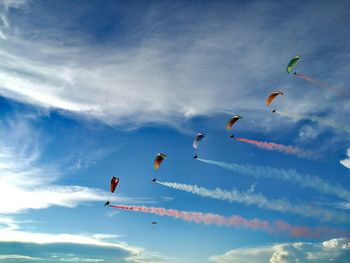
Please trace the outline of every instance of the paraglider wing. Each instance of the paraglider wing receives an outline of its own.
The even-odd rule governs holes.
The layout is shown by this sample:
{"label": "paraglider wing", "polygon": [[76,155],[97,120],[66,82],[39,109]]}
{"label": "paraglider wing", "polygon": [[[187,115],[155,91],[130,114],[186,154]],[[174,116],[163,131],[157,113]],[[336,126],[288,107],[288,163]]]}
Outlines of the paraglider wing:
{"label": "paraglider wing", "polygon": [[242,118],[242,117],[238,115],[234,115],[228,122],[226,126],[227,130],[230,130],[234,124],[236,122],[240,119]]}
{"label": "paraglider wing", "polygon": [[154,169],[157,170],[158,170],[160,166],[163,161],[167,156],[166,154],[160,153],[156,155],[154,162]]}
{"label": "paraglider wing", "polygon": [[110,188],[110,192],[113,193],[114,193],[115,190],[119,182],[119,178],[118,178],[114,176],[111,178]]}
{"label": "paraglider wing", "polygon": [[288,74],[292,71],[293,68],[301,57],[301,56],[298,55],[292,58],[287,66],[287,69],[286,70]]}
{"label": "paraglider wing", "polygon": [[193,148],[197,149],[200,141],[204,139],[206,136],[205,134],[199,133],[195,136],[195,138],[193,144]]}
{"label": "paraglider wing", "polygon": [[269,106],[275,98],[279,95],[284,95],[283,92],[279,91],[275,91],[273,92],[269,95],[269,96],[266,101],[266,105]]}

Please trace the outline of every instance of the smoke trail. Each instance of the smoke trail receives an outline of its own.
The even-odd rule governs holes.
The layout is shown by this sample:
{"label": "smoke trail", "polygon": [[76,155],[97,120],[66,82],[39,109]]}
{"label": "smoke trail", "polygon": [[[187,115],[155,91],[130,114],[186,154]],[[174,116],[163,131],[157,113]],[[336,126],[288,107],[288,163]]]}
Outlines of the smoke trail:
{"label": "smoke trail", "polygon": [[295,72],[294,75],[295,76],[299,78],[303,79],[311,83],[315,84],[320,87],[336,93],[338,93],[333,89],[331,89],[333,88],[323,83],[322,82],[305,75],[298,73]]}
{"label": "smoke trail", "polygon": [[285,200],[274,200],[268,199],[264,196],[260,194],[252,194],[245,192],[241,192],[234,189],[230,191],[225,190],[218,188],[212,190],[202,187],[195,185],[183,184],[167,182],[163,182],[155,181],[159,184],[171,188],[184,191],[204,197],[208,197],[214,199],[232,202],[235,202],[247,205],[256,205],[257,207],[271,210],[281,212],[291,213],[300,215],[306,217],[313,217],[328,221],[333,220],[342,221],[344,222],[349,221],[349,217],[342,213],[338,213],[333,211],[329,211],[324,209],[312,207],[304,204],[295,205],[291,204]]}
{"label": "smoke trail", "polygon": [[234,140],[247,143],[258,147],[266,150],[279,151],[288,154],[296,155],[300,157],[309,158],[316,158],[315,154],[313,154],[310,152],[308,152],[297,147],[292,146],[288,145],[279,144],[271,142],[266,142],[249,139],[243,138],[234,138]]}
{"label": "smoke trail", "polygon": [[181,219],[185,221],[206,224],[213,224],[221,226],[232,226],[234,227],[265,231],[269,233],[285,233],[294,237],[299,237],[318,238],[332,236],[347,236],[349,233],[336,229],[320,227],[316,228],[293,226],[283,221],[276,221],[272,223],[264,220],[256,219],[247,219],[238,215],[234,215],[227,217],[221,215],[209,213],[193,212],[181,211],[173,209],[168,209],[157,207],[134,206],[120,205],[110,205],[111,208],[154,214],[161,216],[167,216]]}
{"label": "smoke trail", "polygon": [[300,73],[295,72],[294,75],[295,76],[299,78],[307,81],[316,85],[320,87],[337,95],[350,96],[350,93],[347,91],[336,89],[324,83],[309,76],[304,75]]}
{"label": "smoke trail", "polygon": [[306,120],[318,123],[318,124],[330,127],[335,129],[344,131],[345,132],[350,133],[350,127],[345,125],[342,125],[337,123],[331,119],[325,118],[321,118],[317,116],[313,115],[302,115],[294,113],[286,112],[279,111],[275,110],[275,113],[280,114],[278,115],[284,116],[297,120]]}
{"label": "smoke trail", "polygon": [[292,169],[282,169],[274,168],[266,166],[260,166],[244,165],[232,163],[227,163],[218,161],[208,160],[198,158],[198,160],[202,162],[220,167],[229,170],[250,176],[257,178],[269,178],[281,180],[294,183],[299,185],[305,188],[311,188],[321,193],[326,194],[333,195],[345,200],[350,201],[350,192],[342,187],[338,185],[331,185],[328,181],[324,180],[319,177],[306,174],[301,174],[296,171]]}
{"label": "smoke trail", "polygon": [[126,210],[130,210],[138,212],[150,213],[155,214],[162,216],[167,216],[181,219],[185,221],[207,224],[223,225],[240,227],[257,230],[258,229],[268,231],[270,230],[270,225],[268,221],[256,219],[249,220],[239,216],[235,215],[229,217],[225,217],[217,214],[196,212],[179,211],[179,210],[160,208],[154,207],[136,206],[116,205],[112,205],[109,207],[116,208]]}

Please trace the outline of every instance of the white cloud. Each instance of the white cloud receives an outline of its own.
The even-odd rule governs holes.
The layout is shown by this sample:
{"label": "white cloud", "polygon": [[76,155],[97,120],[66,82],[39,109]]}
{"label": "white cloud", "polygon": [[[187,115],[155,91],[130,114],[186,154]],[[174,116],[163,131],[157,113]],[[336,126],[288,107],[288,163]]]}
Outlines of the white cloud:
{"label": "white cloud", "polygon": [[211,261],[219,263],[226,263],[230,262],[241,263],[258,263],[262,262],[279,263],[312,262],[323,263],[330,262],[345,263],[348,261],[350,254],[350,238],[338,238],[326,241],[322,243],[305,243],[301,242],[293,243],[281,244],[263,247],[253,248],[233,249],[222,255],[218,255],[210,257]]}
{"label": "white cloud", "polygon": [[29,0],[1,0],[0,4],[4,6],[6,9],[11,8],[18,8],[28,4]]}
{"label": "white cloud", "polygon": [[[68,34],[64,30],[52,21],[46,21],[51,26],[39,25],[32,29],[28,18],[25,32],[20,26],[16,27],[16,34],[8,32],[6,44],[0,48],[0,94],[13,99],[47,108],[54,107],[101,119],[109,123],[136,126],[146,123],[164,123],[176,127],[189,118],[200,115],[210,115],[222,112],[238,113],[243,112],[249,115],[247,125],[251,124],[268,127],[280,127],[285,120],[266,115],[264,98],[271,90],[273,85],[279,85],[286,94],[283,105],[275,105],[283,108],[305,113],[315,110],[323,111],[331,105],[323,98],[328,97],[316,89],[308,89],[301,97],[284,72],[286,64],[291,57],[302,50],[304,63],[326,45],[336,36],[341,40],[343,35],[335,31],[321,43],[314,35],[310,36],[310,30],[317,32],[323,26],[338,22],[337,18],[343,15],[341,7],[328,8],[320,4],[316,11],[313,5],[304,4],[296,15],[280,23],[271,24],[270,16],[265,15],[277,7],[273,4],[264,3],[262,8],[258,2],[245,5],[238,5],[239,11],[234,19],[230,16],[219,17],[210,12],[203,18],[196,10],[179,5],[187,12],[175,12],[163,21],[158,16],[162,13],[157,6],[145,13],[140,28],[130,28],[130,35],[143,37],[134,42],[120,46],[115,44],[113,39],[111,43],[101,42],[99,46],[90,43],[79,34]],[[169,24],[176,14],[176,19],[187,21],[190,17],[194,17],[191,23],[179,24],[181,35],[169,33]],[[348,61],[340,56],[333,59],[341,66]],[[314,100],[315,96],[323,101],[322,105]],[[309,28],[305,28],[305,20],[310,21]],[[20,21],[10,21],[15,27]],[[72,22],[67,15],[65,24]],[[294,79],[295,83],[307,84]],[[263,27],[267,24],[272,26],[267,29]],[[300,38],[304,41],[292,41]],[[234,8],[234,3],[227,8]],[[337,110],[337,116],[342,116]],[[327,65],[328,60],[322,62]],[[321,13],[323,19],[319,19]]]}
{"label": "white cloud", "polygon": [[[20,213],[28,209],[43,209],[54,205],[68,207],[74,207],[84,202],[99,201],[106,201],[109,196],[108,192],[93,188],[70,185],[61,186],[54,183],[62,176],[60,169],[55,165],[47,165],[41,164],[42,145],[39,146],[39,139],[44,140],[39,135],[38,131],[34,131],[26,120],[22,118],[17,118],[17,120],[2,121],[2,129],[0,135],[0,214]],[[128,202],[128,199],[120,197],[115,197],[111,200]]]}
{"label": "white cloud", "polygon": [[299,140],[303,142],[313,140],[320,134],[320,131],[309,125],[305,125],[301,127],[299,131]]}
{"label": "white cloud", "polygon": [[340,161],[341,164],[347,168],[350,169],[350,147],[347,151],[346,156],[347,154],[347,158],[344,159]]}
{"label": "white cloud", "polygon": [[[129,262],[163,262],[165,258],[156,252],[150,252],[140,247],[132,246],[124,242],[116,240],[117,236],[113,235],[105,234],[58,234],[38,233],[20,230],[20,222],[17,222],[8,216],[7,218],[2,218],[0,222],[0,242],[15,242],[35,244],[43,245],[46,244],[57,244],[59,243],[83,245],[111,248],[125,251],[129,255],[124,259]],[[70,257],[61,261],[80,262],[100,262],[100,259],[91,259],[75,257]],[[34,259],[28,256],[22,255],[2,255],[3,259],[16,259],[29,260]],[[2,259],[0,255],[0,260]],[[75,259],[75,261],[71,260]]]}
{"label": "white cloud", "polygon": [[42,259],[37,257],[33,257],[24,255],[14,255],[8,254],[10,255],[0,255],[0,261],[5,260],[21,260],[36,261],[40,261],[44,259]]}

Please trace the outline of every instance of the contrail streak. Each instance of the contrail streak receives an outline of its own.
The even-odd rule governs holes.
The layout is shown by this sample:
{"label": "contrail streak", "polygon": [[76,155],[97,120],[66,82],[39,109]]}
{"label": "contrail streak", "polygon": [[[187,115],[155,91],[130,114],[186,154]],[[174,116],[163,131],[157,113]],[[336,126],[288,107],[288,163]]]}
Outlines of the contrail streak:
{"label": "contrail streak", "polygon": [[252,194],[245,192],[241,192],[234,189],[230,191],[225,190],[218,188],[212,190],[202,187],[195,185],[155,181],[159,184],[171,188],[187,192],[204,197],[231,202],[235,202],[240,203],[246,205],[254,205],[260,208],[281,212],[285,213],[289,213],[296,214],[306,217],[312,217],[327,221],[333,220],[346,222],[349,221],[349,217],[345,214],[320,208],[316,208],[305,204],[294,205],[285,200],[271,199],[267,198],[261,194]]}
{"label": "contrail streak", "polygon": [[288,112],[280,111],[275,110],[275,113],[279,114],[279,115],[288,117],[298,121],[299,120],[306,120],[318,123],[318,124],[326,126],[339,130],[349,133],[350,133],[350,127],[348,126],[336,123],[336,122],[329,118],[321,118],[317,116],[313,115],[304,115],[293,113]]}
{"label": "contrail streak", "polygon": [[315,154],[313,154],[297,147],[292,146],[288,145],[279,144],[271,142],[266,142],[249,139],[243,138],[234,138],[234,140],[247,143],[258,147],[266,150],[279,151],[288,154],[296,155],[297,156],[307,158],[316,158]]}
{"label": "contrail streak", "polygon": [[350,192],[342,187],[338,185],[333,185],[317,176],[313,176],[308,174],[301,174],[296,171],[292,169],[282,169],[274,168],[266,166],[259,166],[245,165],[232,163],[228,163],[219,161],[207,160],[198,158],[199,161],[216,166],[239,173],[257,178],[267,178],[276,179],[289,182],[292,182],[301,186],[305,188],[311,188],[321,193],[326,194],[332,195],[345,200],[350,201]]}
{"label": "contrail streak", "polygon": [[234,227],[265,231],[271,233],[285,233],[293,237],[322,238],[330,236],[344,236],[349,235],[349,233],[338,229],[322,227],[313,228],[301,226],[293,226],[283,221],[276,221],[272,223],[266,220],[254,219],[247,219],[238,215],[234,215],[227,217],[218,214],[195,212],[181,211],[173,209],[167,209],[159,207],[134,206],[120,205],[110,205],[111,208],[154,214],[161,216],[167,216],[181,219],[185,221],[198,223],[201,224],[213,224],[221,226],[230,226]]}

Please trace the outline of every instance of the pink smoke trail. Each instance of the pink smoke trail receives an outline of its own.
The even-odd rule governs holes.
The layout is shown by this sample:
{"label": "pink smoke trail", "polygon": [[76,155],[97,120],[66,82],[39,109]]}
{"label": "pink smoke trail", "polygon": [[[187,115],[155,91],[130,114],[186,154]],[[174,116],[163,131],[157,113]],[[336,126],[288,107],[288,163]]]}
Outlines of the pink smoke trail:
{"label": "pink smoke trail", "polygon": [[248,220],[242,217],[236,215],[229,217],[225,217],[220,215],[208,213],[206,214],[198,212],[190,212],[182,211],[171,209],[160,208],[154,207],[136,206],[116,205],[112,205],[109,207],[116,208],[126,210],[130,210],[138,212],[150,213],[155,214],[162,216],[167,216],[181,219],[185,221],[207,224],[223,225],[232,226],[243,227],[251,229],[259,229],[269,231],[270,227],[269,222],[256,219]]}
{"label": "pink smoke trail", "polygon": [[248,143],[250,144],[266,150],[279,151],[284,153],[296,155],[300,157],[309,158],[315,158],[315,155],[293,146],[280,144],[275,143],[271,142],[266,142],[249,139],[243,138],[233,138],[236,140],[242,142]]}
{"label": "pink smoke trail", "polygon": [[185,221],[206,224],[213,224],[221,226],[230,226],[239,227],[257,230],[262,230],[271,233],[286,233],[293,237],[320,238],[326,237],[343,236],[350,234],[343,231],[331,228],[325,228],[321,227],[315,228],[296,226],[292,226],[283,221],[276,221],[272,224],[268,221],[257,219],[247,219],[238,215],[234,215],[227,217],[221,215],[209,213],[193,212],[181,211],[173,209],[168,209],[157,207],[134,206],[120,205],[110,205],[111,208],[154,214],[162,216],[167,216],[181,219]]}
{"label": "pink smoke trail", "polygon": [[294,75],[295,76],[302,79],[314,84],[320,87],[337,95],[343,95],[350,96],[350,93],[346,91],[332,88],[332,87],[322,82],[308,76],[304,75],[300,73],[295,72]]}
{"label": "pink smoke trail", "polygon": [[286,232],[291,236],[294,237],[305,237],[317,239],[327,238],[331,236],[335,237],[346,236],[346,238],[350,234],[348,231],[344,231],[339,229],[335,229],[330,227],[317,227],[297,226],[293,226],[281,220],[279,220],[274,222],[274,226],[277,231]]}

